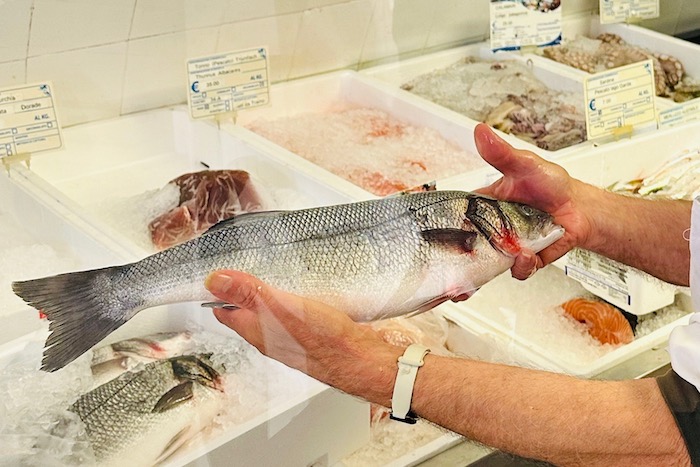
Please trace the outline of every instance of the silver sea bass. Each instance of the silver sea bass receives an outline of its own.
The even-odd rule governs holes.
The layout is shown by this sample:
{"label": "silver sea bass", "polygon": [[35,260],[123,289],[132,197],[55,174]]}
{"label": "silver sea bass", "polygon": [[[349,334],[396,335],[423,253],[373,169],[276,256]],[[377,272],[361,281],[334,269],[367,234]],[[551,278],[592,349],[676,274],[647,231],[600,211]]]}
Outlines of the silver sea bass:
{"label": "silver sea bass", "polygon": [[96,459],[100,466],[150,466],[162,461],[195,435],[208,426],[223,408],[225,399],[220,373],[210,365],[203,355],[186,355],[145,364],[139,371],[127,372],[81,396],[70,408],[83,422]]}
{"label": "silver sea bass", "polygon": [[214,269],[233,269],[246,271],[279,288],[324,302],[347,312],[356,321],[370,321],[427,310],[447,300],[472,292],[510,267],[521,246],[539,251],[563,236],[563,229],[553,223],[549,215],[524,205],[499,201],[467,192],[451,191],[433,191],[347,204],[292,211],[275,211],[245,214],[217,224],[200,237],[130,264],[13,283],[15,293],[48,316],[51,333],[47,339],[42,369],[52,371],[59,369],[82,354],[141,310],[158,305],[177,302],[216,300],[203,286],[205,277]]}

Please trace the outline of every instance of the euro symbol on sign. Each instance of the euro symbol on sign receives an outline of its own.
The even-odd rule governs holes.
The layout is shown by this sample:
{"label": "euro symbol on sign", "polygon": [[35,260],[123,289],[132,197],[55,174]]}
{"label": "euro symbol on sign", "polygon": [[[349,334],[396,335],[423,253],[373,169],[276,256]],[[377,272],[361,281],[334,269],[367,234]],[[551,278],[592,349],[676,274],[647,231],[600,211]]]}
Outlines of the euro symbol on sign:
{"label": "euro symbol on sign", "polygon": [[192,83],[191,88],[193,92],[199,92],[199,81],[196,81]]}
{"label": "euro symbol on sign", "polygon": [[589,108],[594,111],[596,110],[596,108],[595,99],[592,99],[589,103]]}

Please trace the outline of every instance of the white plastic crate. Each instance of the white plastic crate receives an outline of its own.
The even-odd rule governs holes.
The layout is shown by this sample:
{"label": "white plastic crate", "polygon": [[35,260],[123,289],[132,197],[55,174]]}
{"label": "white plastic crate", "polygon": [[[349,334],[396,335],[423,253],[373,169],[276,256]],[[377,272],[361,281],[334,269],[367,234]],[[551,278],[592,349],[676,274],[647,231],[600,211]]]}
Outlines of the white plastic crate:
{"label": "white plastic crate", "polygon": [[[400,86],[420,75],[452,65],[462,58],[467,57],[474,57],[486,60],[517,60],[523,62],[529,66],[535,77],[547,85],[551,89],[556,91],[577,93],[581,94],[581,107],[584,107],[583,90],[583,82],[580,75],[573,73],[561,67],[554,67],[541,61],[531,61],[529,57],[519,53],[501,52],[493,53],[487,43],[478,43],[431,54],[398,62],[365,69],[360,72],[381,82],[389,89],[398,91],[402,98],[420,101],[432,111],[445,116],[451,120],[470,126],[475,126],[477,122],[461,114],[424,99],[409,92],[401,90]],[[550,151],[542,149],[513,135],[496,130],[500,136],[515,146],[532,150],[550,160],[555,160],[592,147],[592,142],[584,142],[554,151]]]}
{"label": "white plastic crate", "polygon": [[[298,170],[324,180],[334,180],[332,185],[356,200],[374,197],[371,193],[344,179],[283,148],[244,127],[258,119],[270,120],[310,113],[322,113],[346,106],[368,107],[382,111],[404,123],[417,127],[424,127],[437,130],[443,138],[479,159],[473,137],[473,130],[477,123],[466,119],[456,119],[452,113],[399,89],[384,84],[374,79],[352,71],[343,71],[274,85],[271,89],[270,106],[247,110],[237,115],[235,123],[229,122],[222,123],[222,129],[250,142],[264,151],[284,155],[286,160],[292,161]],[[478,188],[493,177],[496,171],[484,163],[482,168],[466,171],[455,166],[454,175],[436,181],[438,189],[457,188],[468,190]],[[524,143],[506,134],[511,142]],[[459,185],[455,187],[453,180],[459,180]]]}
{"label": "white plastic crate", "polygon": [[[485,286],[467,301],[456,304],[450,304],[445,308],[444,315],[448,323],[448,348],[454,352],[472,358],[569,374],[587,378],[594,377],[644,352],[665,344],[672,329],[678,325],[687,324],[690,315],[679,317],[630,343],[605,351],[603,347],[590,346],[591,339],[581,335],[559,332],[561,317],[555,314],[554,307],[578,295],[580,287],[559,269],[551,266],[524,282],[514,279],[507,273]],[[678,305],[687,312],[691,311],[690,297],[684,293],[677,296]],[[543,288],[554,291],[562,290],[561,296],[544,297],[537,292]],[[517,296],[518,304],[503,306],[503,296]]]}

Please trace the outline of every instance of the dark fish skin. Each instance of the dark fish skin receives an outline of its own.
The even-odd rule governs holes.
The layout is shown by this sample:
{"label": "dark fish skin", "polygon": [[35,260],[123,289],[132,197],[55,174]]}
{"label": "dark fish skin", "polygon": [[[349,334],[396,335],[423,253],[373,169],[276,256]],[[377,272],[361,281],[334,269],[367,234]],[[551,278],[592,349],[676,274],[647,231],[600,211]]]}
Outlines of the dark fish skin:
{"label": "dark fish skin", "polygon": [[[146,364],[139,371],[127,372],[81,396],[70,408],[83,422],[96,458],[100,464],[132,465],[135,461],[143,465],[152,465],[160,457],[168,454],[200,430],[187,428],[200,422],[207,424],[206,420],[198,419],[206,413],[208,418],[216,414],[224,397],[220,373],[208,363],[206,357],[199,355],[185,355]],[[130,455],[134,460],[127,460]]]}
{"label": "dark fish skin", "polygon": [[467,192],[453,191],[431,191],[347,204],[292,211],[274,211],[246,214],[221,222],[199,237],[130,264],[12,283],[13,290],[29,304],[45,313],[50,323],[42,367],[45,371],[55,371],[81,355],[141,310],[162,304],[191,301],[211,301],[216,299],[204,288],[204,279],[212,270],[233,269],[245,271],[280,289],[321,301],[344,311],[356,321],[369,321],[424,311],[450,299],[473,291],[512,266],[514,255],[522,245],[539,251],[560,237],[563,231],[547,214],[516,203],[507,203]]}

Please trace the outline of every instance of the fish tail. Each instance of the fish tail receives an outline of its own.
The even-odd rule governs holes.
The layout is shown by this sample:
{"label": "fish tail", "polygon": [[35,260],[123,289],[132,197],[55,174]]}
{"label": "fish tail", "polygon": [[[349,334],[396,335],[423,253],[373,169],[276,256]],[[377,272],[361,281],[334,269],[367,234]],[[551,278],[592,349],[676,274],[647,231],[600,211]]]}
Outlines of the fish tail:
{"label": "fish tail", "polygon": [[56,371],[74,360],[127,321],[140,309],[136,304],[125,302],[118,292],[118,280],[114,280],[128,266],[116,266],[107,268],[76,272],[12,283],[13,292],[26,302],[44,314],[49,321],[49,335],[46,341],[41,369],[50,372]]}

